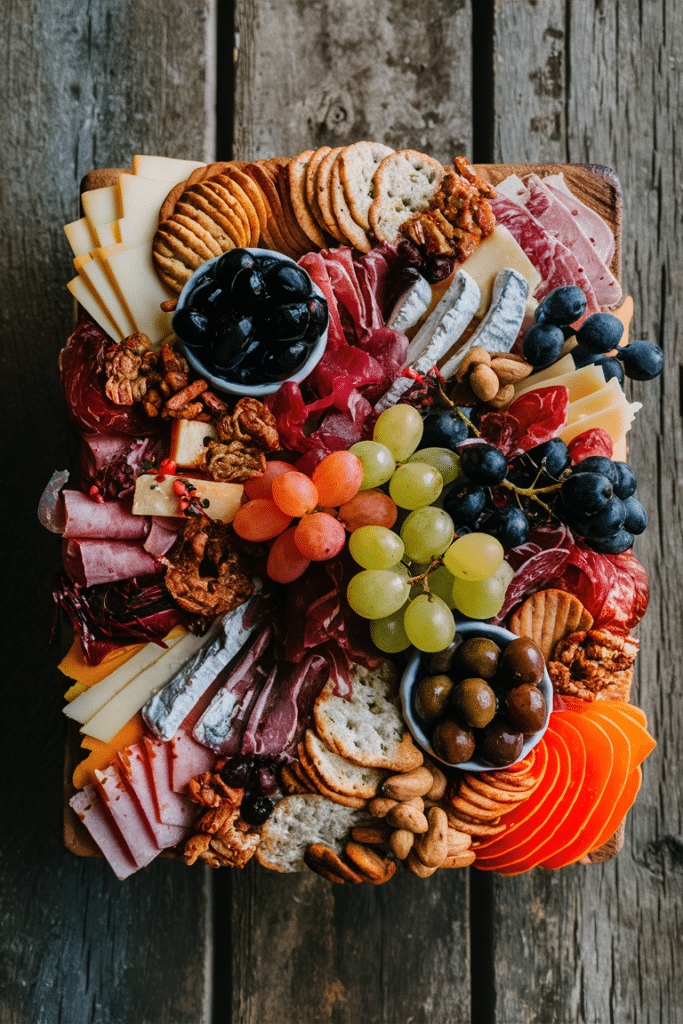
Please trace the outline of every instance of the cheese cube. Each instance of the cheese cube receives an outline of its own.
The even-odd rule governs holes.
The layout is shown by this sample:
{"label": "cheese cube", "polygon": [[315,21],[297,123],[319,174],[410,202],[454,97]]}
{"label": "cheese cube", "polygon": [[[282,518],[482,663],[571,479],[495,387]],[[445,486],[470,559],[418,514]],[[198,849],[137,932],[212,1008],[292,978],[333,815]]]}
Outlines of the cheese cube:
{"label": "cheese cube", "polygon": [[182,516],[179,497],[172,486],[177,478],[193,485],[195,489],[192,494],[200,500],[209,518],[227,523],[231,522],[241,505],[244,489],[241,484],[237,484],[178,476],[166,476],[160,482],[155,475],[146,474],[137,478],[132,510],[134,514],[145,515],[177,517]]}
{"label": "cheese cube", "polygon": [[201,455],[206,449],[208,440],[217,440],[218,436],[214,424],[191,420],[178,419],[173,421],[172,427],[169,457],[181,468],[199,468]]}

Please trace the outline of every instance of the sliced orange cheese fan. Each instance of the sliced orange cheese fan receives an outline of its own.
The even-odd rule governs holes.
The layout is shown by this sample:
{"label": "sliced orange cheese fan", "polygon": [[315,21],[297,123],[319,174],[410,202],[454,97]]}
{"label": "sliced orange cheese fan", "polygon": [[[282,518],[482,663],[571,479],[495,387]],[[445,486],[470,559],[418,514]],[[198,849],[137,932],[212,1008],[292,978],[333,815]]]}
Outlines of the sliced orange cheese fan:
{"label": "sliced orange cheese fan", "polygon": [[[504,834],[510,838],[530,811],[522,809],[528,804],[533,803],[534,805],[540,800],[545,789],[544,781],[549,759],[549,750],[543,738],[535,748],[536,758],[533,774],[539,778],[539,784],[532,797],[520,804],[511,812],[505,815],[503,819],[506,827]],[[487,850],[497,837],[482,840],[476,847],[477,863],[480,856],[485,856]]]}
{"label": "sliced orange cheese fan", "polygon": [[79,763],[75,768],[73,775],[73,785],[80,790],[89,784],[94,784],[96,780],[94,773],[96,769],[102,770],[108,766],[116,756],[119,751],[141,741],[145,733],[145,728],[140,711],[128,721],[108,743],[87,735],[83,737],[81,747],[90,751],[88,757]]}
{"label": "sliced orange cheese fan", "polygon": [[85,656],[80,638],[76,636],[70,649],[58,666],[60,672],[76,681],[65,694],[65,699],[70,702],[87,689],[103,679],[131,658],[146,645],[144,644],[129,645],[115,649],[106,655],[98,665],[90,665]]}

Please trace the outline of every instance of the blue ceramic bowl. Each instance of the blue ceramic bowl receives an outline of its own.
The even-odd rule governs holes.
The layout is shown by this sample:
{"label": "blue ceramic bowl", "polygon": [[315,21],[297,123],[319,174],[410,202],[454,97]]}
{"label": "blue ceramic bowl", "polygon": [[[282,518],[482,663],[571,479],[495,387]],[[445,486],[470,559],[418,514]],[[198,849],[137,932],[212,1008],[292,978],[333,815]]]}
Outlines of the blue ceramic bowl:
{"label": "blue ceramic bowl", "polygon": [[[453,767],[470,771],[495,771],[496,767],[482,761],[473,760],[453,766],[446,762],[435,753],[428,736],[424,731],[414,708],[414,695],[419,682],[428,674],[421,669],[423,657],[429,657],[416,649],[411,658],[402,678],[400,691],[404,718],[415,741],[435,760]],[[492,641],[503,649],[513,640],[518,639],[517,635],[501,627],[484,622],[456,619],[456,630],[465,640],[476,637],[483,637]],[[553,696],[552,684],[546,668],[542,680],[538,684],[546,703],[546,716],[542,728],[525,738],[521,755],[514,763],[523,760],[541,739],[548,725],[552,708]]]}
{"label": "blue ceramic bowl", "polygon": [[[284,381],[278,381],[249,386],[236,383],[209,372],[195,353],[185,345],[183,339],[179,337],[185,357],[195,371],[216,389],[229,394],[259,398],[276,392]],[[323,356],[326,347],[328,331],[327,326],[311,350],[308,358],[302,367],[287,380],[298,383],[308,376]],[[193,274],[181,291],[176,308],[179,310],[189,305],[189,297],[196,286],[206,277],[211,274],[214,264],[222,257],[218,256],[203,263]],[[256,248],[249,248],[245,250],[255,256],[265,255],[283,262],[294,263],[295,261],[284,255],[273,251]],[[320,298],[325,298],[321,290],[312,282],[313,293]]]}

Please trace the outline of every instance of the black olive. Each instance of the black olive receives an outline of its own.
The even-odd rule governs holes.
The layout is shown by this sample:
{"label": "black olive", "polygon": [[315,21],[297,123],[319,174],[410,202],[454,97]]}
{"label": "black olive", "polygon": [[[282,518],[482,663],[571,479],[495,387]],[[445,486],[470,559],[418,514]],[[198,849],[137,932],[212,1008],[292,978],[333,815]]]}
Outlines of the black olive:
{"label": "black olive", "polygon": [[275,801],[269,798],[261,797],[255,797],[248,795],[243,800],[240,806],[240,816],[244,822],[249,825],[256,826],[263,824],[270,816],[275,806]]}
{"label": "black olive", "polygon": [[252,761],[235,759],[232,759],[227,761],[219,773],[220,777],[225,784],[232,788],[244,788],[248,783],[252,773],[254,766]]}
{"label": "black olive", "polygon": [[262,368],[264,373],[274,380],[285,380],[293,375],[302,367],[308,357],[309,351],[308,347],[304,341],[296,341],[286,348],[279,351],[266,351],[262,361]]}
{"label": "black olive", "polygon": [[520,732],[516,732],[505,719],[494,719],[492,723],[484,730],[482,739],[478,747],[478,752],[483,760],[496,767],[504,767],[515,762],[521,755],[525,736]]}
{"label": "black olive", "polygon": [[230,303],[236,310],[255,310],[264,302],[266,294],[263,276],[254,268],[245,268],[238,271],[233,279],[230,291]]}
{"label": "black olive", "polygon": [[236,274],[241,270],[254,268],[256,264],[253,256],[245,249],[237,248],[224,253],[213,266],[213,278],[222,288],[229,290]]}
{"label": "black olive", "polygon": [[247,348],[253,336],[254,327],[252,319],[247,316],[236,316],[221,321],[218,326],[212,354],[213,360],[217,368],[224,371],[234,367]]}
{"label": "black olive", "polygon": [[209,343],[210,335],[208,318],[196,310],[185,307],[178,310],[173,314],[172,323],[173,331],[185,344],[189,348],[193,350],[200,350]]}
{"label": "black olive", "polygon": [[271,301],[275,304],[298,302],[307,300],[311,293],[311,282],[308,274],[294,263],[281,262],[266,273],[265,278],[267,291]]}
{"label": "black olive", "polygon": [[296,341],[304,337],[310,321],[310,313],[306,303],[291,303],[289,304],[281,304],[273,310],[267,322],[266,328],[271,346],[273,338],[283,342]]}
{"label": "black olive", "polygon": [[306,332],[306,340],[314,344],[328,325],[329,315],[327,300],[314,296],[307,303],[310,316],[309,326]]}
{"label": "black olive", "polygon": [[189,298],[191,308],[211,317],[215,316],[227,309],[228,303],[226,291],[210,278],[204,277],[194,289]]}

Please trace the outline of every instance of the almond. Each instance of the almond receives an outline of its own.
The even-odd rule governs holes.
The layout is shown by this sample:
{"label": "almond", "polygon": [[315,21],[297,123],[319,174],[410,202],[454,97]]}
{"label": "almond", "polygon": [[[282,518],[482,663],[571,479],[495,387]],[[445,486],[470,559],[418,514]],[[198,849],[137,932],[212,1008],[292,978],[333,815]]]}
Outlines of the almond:
{"label": "almond", "polygon": [[404,828],[414,833],[423,833],[428,831],[429,825],[427,819],[423,813],[414,806],[412,806],[408,803],[401,803],[392,808],[387,815],[387,822],[396,828]]}
{"label": "almond", "polygon": [[426,767],[422,766],[410,772],[399,775],[394,775],[384,780],[381,788],[383,795],[401,801],[407,800],[412,798],[425,796],[433,786],[433,777],[431,771]]}
{"label": "almond", "polygon": [[490,366],[495,373],[501,385],[514,384],[519,382],[529,376],[533,371],[533,367],[529,363],[508,357],[496,357],[494,356],[491,361]]}
{"label": "almond", "polygon": [[405,860],[412,849],[415,837],[414,833],[406,829],[397,829],[391,833],[389,840],[389,846],[393,854],[400,860]]}
{"label": "almond", "polygon": [[515,396],[515,390],[513,384],[506,384],[501,386],[495,397],[489,400],[488,404],[495,409],[503,408],[512,402]]}
{"label": "almond", "polygon": [[500,387],[500,383],[496,374],[491,367],[483,364],[477,364],[470,374],[468,379],[470,386],[479,399],[485,402],[488,402],[495,398],[498,393]]}

